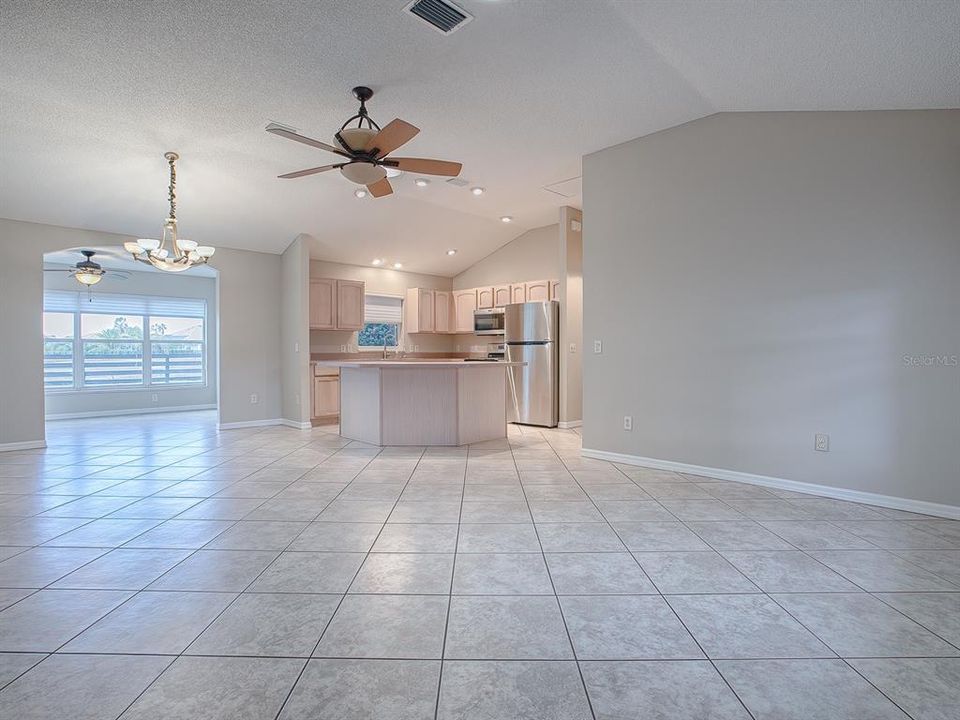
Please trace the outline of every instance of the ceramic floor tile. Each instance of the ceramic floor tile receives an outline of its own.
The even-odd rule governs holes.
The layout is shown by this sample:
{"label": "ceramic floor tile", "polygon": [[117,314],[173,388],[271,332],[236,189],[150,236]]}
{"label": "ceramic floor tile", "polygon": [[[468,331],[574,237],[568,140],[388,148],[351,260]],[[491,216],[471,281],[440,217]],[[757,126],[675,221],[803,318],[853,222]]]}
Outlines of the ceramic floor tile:
{"label": "ceramic floor tile", "polygon": [[277,551],[284,550],[309,525],[305,522],[285,521],[261,521],[243,520],[228,528],[205,546],[206,549],[225,550],[270,550]]}
{"label": "ceramic floor tile", "polygon": [[765,592],[770,593],[805,592],[857,592],[859,588],[815,559],[804,553],[797,551],[770,551],[748,552],[726,551],[721,553],[742,573]]}
{"label": "ceramic floor tile", "polygon": [[171,662],[170,657],[107,655],[51,655],[0,692],[0,717],[16,718],[20,720],[50,720],[54,718],[69,718],[79,720],[98,720],[118,717],[137,697]]}
{"label": "ceramic floor tile", "polygon": [[553,523],[537,525],[536,531],[544,552],[621,552],[626,549],[624,544],[609,524],[605,523]]}
{"label": "ceramic floor tile", "polygon": [[711,594],[760,592],[758,588],[724,558],[719,554],[709,550],[704,552],[698,551],[670,552],[639,552],[633,554],[641,566],[662,594],[706,593]]}
{"label": "ceramic floor tile", "polygon": [[238,597],[184,652],[188,655],[230,655],[247,656],[310,657],[323,631],[340,601],[341,595],[299,594],[270,594],[248,593]]}
{"label": "ceramic floor tile", "polygon": [[564,617],[578,660],[618,660],[702,658],[703,654],[693,639],[661,597],[605,596],[565,596],[560,599]]}
{"label": "ceramic floor tile", "polygon": [[454,659],[572,659],[573,655],[556,597],[494,597],[454,596],[451,600],[446,643],[446,657]]}
{"label": "ceramic floor tile", "polygon": [[83,526],[47,541],[46,546],[67,547],[105,547],[112,548],[134,539],[158,525],[162,521],[154,519],[122,519],[105,518],[92,521]]}
{"label": "ceramic floor tile", "polygon": [[[181,653],[236,596],[231,593],[181,592],[158,592],[146,591],[138,594],[91,626],[65,646],[64,652],[99,653],[174,654]],[[80,592],[76,591],[54,591],[59,592]]]}
{"label": "ceramic floor tile", "polygon": [[450,554],[424,553],[372,553],[367,556],[349,590],[353,593],[441,594],[446,595],[450,593],[454,562],[454,556]]}
{"label": "ceramic floor tile", "polygon": [[346,591],[365,557],[364,553],[304,552],[284,552],[262,574],[248,590],[256,592],[331,593],[341,593]]}
{"label": "ceramic floor tile", "polygon": [[58,588],[91,589],[141,590],[190,555],[194,551],[182,549],[129,549],[121,548],[110,551],[67,575],[52,585]]}
{"label": "ceramic floor tile", "polygon": [[323,657],[421,659],[439,659],[442,651],[448,600],[447,596],[384,595],[348,595],[343,601],[330,623],[314,654]]}
{"label": "ceramic floor tile", "polygon": [[149,590],[219,591],[224,592],[242,592],[280,553],[265,551],[217,550],[199,550],[168,571],[149,586]]}
{"label": "ceramic floor tile", "polygon": [[52,652],[126,600],[131,593],[112,591],[90,590],[58,590],[46,589],[33,594],[0,612],[0,651],[25,652]]}
{"label": "ceramic floor tile", "polygon": [[615,522],[611,524],[630,551],[710,550],[709,546],[684,524],[680,522]]}
{"label": "ceramic floor tile", "polygon": [[348,552],[368,552],[381,529],[382,523],[347,523],[315,522],[307,525],[290,544],[287,549],[293,551],[325,551]]}
{"label": "ceramic floor tile", "polygon": [[[1,689],[48,656],[43,653],[5,653],[0,653],[0,689]],[[3,697],[0,693],[0,702],[3,702]]]}
{"label": "ceramic floor tile", "polygon": [[876,549],[876,547],[865,540],[843,530],[828,521],[808,520],[801,521],[760,521],[761,525],[797,548],[805,550],[825,550]]}
{"label": "ceramic floor tile", "polygon": [[528,552],[541,553],[541,548],[536,529],[530,524],[488,524],[484,523],[472,524],[464,523],[460,525],[457,549],[457,553],[493,553],[497,552],[512,553]]}
{"label": "ceramic floor tile", "polygon": [[562,595],[643,594],[656,593],[656,589],[629,553],[550,553],[545,556],[557,594]]}
{"label": "ceramic floor tile", "polygon": [[960,651],[881,601],[865,593],[851,594],[806,594],[774,595],[774,599],[832,649],[842,657],[900,657],[923,656],[959,656]]}
{"label": "ceramic floor tile", "polygon": [[554,595],[553,587],[542,554],[524,553],[508,554],[498,553],[496,554],[466,554],[458,556],[453,578],[453,593],[460,595]]}
{"label": "ceramic floor tile", "polygon": [[888,551],[876,550],[874,551],[810,551],[810,555],[864,589],[871,592],[950,591],[957,591],[960,587]]}
{"label": "ceramic floor tile", "polygon": [[180,657],[152,684],[122,716],[122,720],[181,720],[186,717],[195,720],[260,720],[276,716],[303,666],[304,660],[271,658],[236,658]]}
{"label": "ceramic floor tile", "polygon": [[589,661],[580,664],[595,716],[597,720],[703,720],[750,720],[750,716],[735,695],[710,663],[706,661],[659,661],[601,662]]}
{"label": "ceramic floor tile", "polygon": [[960,658],[902,659],[871,659],[851,660],[851,664],[875,686],[907,712],[915,720],[955,720],[960,702]]}
{"label": "ceramic floor tile", "polygon": [[895,550],[894,554],[932,573],[940,578],[960,587],[960,550]]}
{"label": "ceramic floor tile", "polygon": [[373,552],[431,552],[454,553],[457,542],[457,524],[386,524],[373,546]]}
{"label": "ceramic floor tile", "polygon": [[905,615],[954,645],[960,648],[960,592],[956,593],[876,593],[875,596],[898,610]]}
{"label": "ceramic floor tile", "polygon": [[465,720],[469,718],[499,718],[515,720],[592,720],[591,712],[576,665],[572,662],[517,661],[511,662],[481,661],[445,661],[436,720]]}
{"label": "ceramic floor tile", "polygon": [[125,544],[126,547],[147,548],[151,547],[164,548],[181,548],[194,549],[202,547],[235,523],[230,521],[210,520],[181,520],[173,519],[165,522],[147,531]]}
{"label": "ceramic floor tile", "polygon": [[667,600],[710,658],[802,658],[835,657],[832,651],[768,597],[760,595],[672,595]]}
{"label": "ceramic floor tile", "polygon": [[793,659],[789,660],[725,660],[717,662],[717,667],[757,719],[799,720],[910,720],[907,716],[879,691],[841,660],[819,659]]}
{"label": "ceramic floor tile", "polygon": [[107,551],[101,548],[65,547],[35,547],[18,554],[0,563],[0,588],[42,588],[102,555]]}
{"label": "ceramic floor tile", "polygon": [[791,550],[796,549],[785,541],[754,521],[739,521],[735,522],[687,522],[688,527],[713,548],[720,551],[729,550],[749,551],[764,550]]}
{"label": "ceramic floor tile", "polygon": [[440,662],[435,660],[390,660],[312,659],[307,664],[278,720],[433,720],[440,672]]}

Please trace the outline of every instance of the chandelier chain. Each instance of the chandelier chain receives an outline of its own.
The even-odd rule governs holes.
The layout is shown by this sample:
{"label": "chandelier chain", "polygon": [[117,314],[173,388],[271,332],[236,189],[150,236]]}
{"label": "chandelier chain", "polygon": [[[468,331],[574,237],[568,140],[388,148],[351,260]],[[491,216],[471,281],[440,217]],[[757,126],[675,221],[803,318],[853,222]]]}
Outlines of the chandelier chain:
{"label": "chandelier chain", "polygon": [[176,156],[172,154],[168,154],[168,161],[170,169],[170,183],[168,189],[168,195],[170,207],[169,216],[172,219],[176,219],[176,195],[175,191],[176,181],[176,171],[175,166]]}

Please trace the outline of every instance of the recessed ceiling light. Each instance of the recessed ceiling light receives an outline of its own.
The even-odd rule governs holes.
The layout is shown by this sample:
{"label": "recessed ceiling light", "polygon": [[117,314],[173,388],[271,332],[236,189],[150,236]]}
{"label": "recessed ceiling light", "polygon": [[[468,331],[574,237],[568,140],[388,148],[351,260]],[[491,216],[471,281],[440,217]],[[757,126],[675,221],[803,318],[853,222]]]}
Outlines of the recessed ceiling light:
{"label": "recessed ceiling light", "polygon": [[447,256],[453,256],[457,254],[457,249],[451,248],[446,251]]}
{"label": "recessed ceiling light", "polygon": [[476,196],[482,195],[485,191],[486,190],[482,187],[477,186],[479,187],[475,187],[471,188],[471,193]]}
{"label": "recessed ceiling light", "polygon": [[393,269],[398,269],[402,268],[402,263],[398,262],[393,263]]}
{"label": "recessed ceiling light", "polygon": [[506,223],[510,223],[514,219],[510,216],[501,216],[500,218],[501,222]]}
{"label": "recessed ceiling light", "polygon": [[379,258],[375,258],[371,261],[374,266],[378,266],[382,264],[383,260]]}
{"label": "recessed ceiling light", "polygon": [[415,185],[419,187],[425,187],[429,184],[429,180],[428,180],[424,178],[417,178],[415,181]]}
{"label": "recessed ceiling light", "polygon": [[357,189],[354,193],[355,197],[359,198],[363,198],[367,196],[367,191],[364,189]]}

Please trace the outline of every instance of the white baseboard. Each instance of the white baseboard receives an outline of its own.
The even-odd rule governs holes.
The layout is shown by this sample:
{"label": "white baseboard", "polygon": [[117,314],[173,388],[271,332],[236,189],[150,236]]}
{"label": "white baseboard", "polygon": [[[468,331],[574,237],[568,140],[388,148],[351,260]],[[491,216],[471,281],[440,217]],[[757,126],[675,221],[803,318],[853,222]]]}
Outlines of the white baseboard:
{"label": "white baseboard", "polygon": [[137,415],[146,414],[208,410],[217,409],[216,404],[202,404],[171,407],[166,407],[101,411],[96,411],[73,413],[47,414],[44,420],[49,421],[102,417]]}
{"label": "white baseboard", "polygon": [[7,452],[12,451],[45,448],[47,445],[44,440],[34,440],[32,441],[25,441],[0,444],[0,452]]}
{"label": "white baseboard", "polygon": [[281,424],[281,419],[277,418],[267,419],[245,421],[225,423],[218,423],[218,430],[224,430],[248,428],[272,426]]}
{"label": "white baseboard", "polygon": [[568,429],[577,428],[582,426],[582,420],[576,420],[572,421],[560,421],[557,426],[562,429]]}
{"label": "white baseboard", "polygon": [[706,476],[714,478],[791,491],[929,515],[960,520],[960,506],[956,506],[803,482],[724,469],[707,467],[672,461],[584,448],[581,454],[586,457],[627,464]]}
{"label": "white baseboard", "polygon": [[306,422],[298,422],[284,418],[280,420],[280,424],[289,427],[296,429],[303,430],[308,430],[312,428],[312,423],[308,421]]}

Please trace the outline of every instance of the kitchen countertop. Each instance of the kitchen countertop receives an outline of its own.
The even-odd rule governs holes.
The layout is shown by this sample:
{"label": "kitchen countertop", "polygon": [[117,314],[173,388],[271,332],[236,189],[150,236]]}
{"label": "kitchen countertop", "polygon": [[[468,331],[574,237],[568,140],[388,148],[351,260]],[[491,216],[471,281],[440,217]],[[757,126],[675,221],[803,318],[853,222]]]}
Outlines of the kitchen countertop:
{"label": "kitchen countertop", "polygon": [[422,359],[372,359],[368,360],[335,360],[315,361],[319,364],[342,368],[365,368],[414,367],[421,368],[478,367],[487,367],[493,365],[507,367],[525,366],[526,362],[514,362],[498,361],[494,362],[482,361],[467,361],[463,359],[440,360]]}

